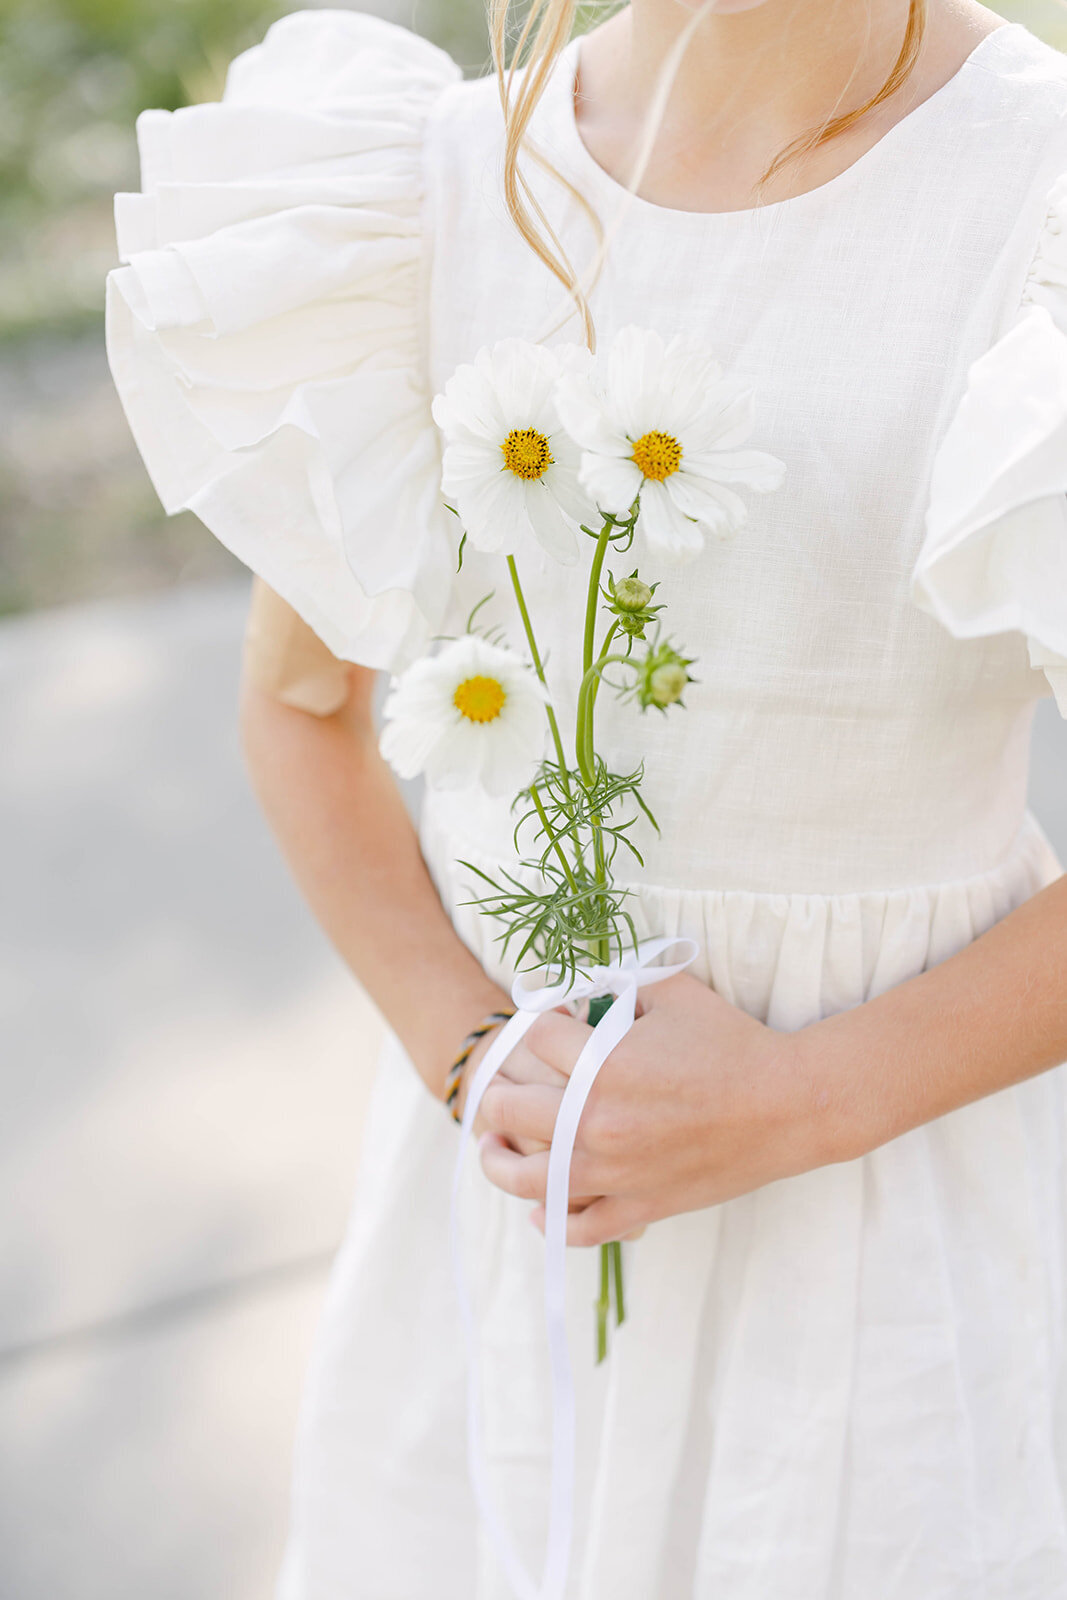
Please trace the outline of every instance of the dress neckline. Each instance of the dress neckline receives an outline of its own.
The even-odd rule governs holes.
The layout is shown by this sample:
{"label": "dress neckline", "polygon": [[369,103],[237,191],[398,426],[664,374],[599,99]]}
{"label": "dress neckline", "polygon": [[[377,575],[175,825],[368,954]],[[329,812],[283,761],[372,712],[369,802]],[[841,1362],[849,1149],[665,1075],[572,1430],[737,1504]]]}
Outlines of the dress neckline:
{"label": "dress neckline", "polygon": [[1004,36],[1027,31],[1021,23],[1004,23],[982,38],[948,80],[911,110],[841,172],[802,193],[755,207],[716,211],[671,208],[632,194],[595,159],[580,135],[575,104],[583,35],[574,35],[560,53],[551,85],[554,93],[557,129],[572,164],[593,190],[598,190],[606,199],[628,207],[634,216],[691,229],[785,213],[822,198],[858,179],[902,139],[913,132],[957,93],[977,67],[984,67]]}

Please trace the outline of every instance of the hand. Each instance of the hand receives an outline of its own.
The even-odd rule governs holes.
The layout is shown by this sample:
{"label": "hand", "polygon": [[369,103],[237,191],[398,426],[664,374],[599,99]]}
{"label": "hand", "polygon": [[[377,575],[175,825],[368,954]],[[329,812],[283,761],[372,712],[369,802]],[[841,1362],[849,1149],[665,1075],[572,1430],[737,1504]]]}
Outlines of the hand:
{"label": "hand", "polygon": [[[511,1052],[489,1085],[472,1125],[473,1134],[497,1138],[486,1117],[485,1106],[491,1095],[495,1103],[499,1085],[523,1085],[532,1090],[547,1089],[551,1098],[553,1125],[556,1111],[569,1074],[552,1065],[529,1047],[529,1032]],[[468,1091],[479,1063],[498,1032],[494,1030],[476,1044],[464,1069],[457,1098],[458,1115],[462,1118]],[[506,1147],[523,1156],[549,1151],[549,1139],[525,1136],[516,1132],[505,1139]],[[601,1196],[597,1195],[582,1196],[575,1194],[572,1183],[569,1210],[576,1213]],[[569,1009],[565,1006],[550,1014],[571,1017]],[[625,1237],[637,1237],[645,1230],[641,1228]],[[583,1033],[586,1037],[591,1030],[583,1026]]]}
{"label": "hand", "polygon": [[[490,1084],[487,1096],[502,1082],[532,1086],[545,1086],[555,1091],[554,1105],[558,1105],[558,1100],[567,1082],[567,1075],[530,1050],[527,1035],[510,1053]],[[477,1042],[464,1068],[457,1097],[456,1109],[461,1120],[464,1113],[468,1092],[480,1062],[488,1049],[499,1036],[500,1028],[495,1028]],[[516,1134],[510,1143],[512,1149],[524,1155],[547,1150],[550,1144],[538,1138],[526,1137]],[[484,1096],[472,1126],[472,1131],[476,1137],[491,1131],[485,1115],[485,1100]],[[561,1014],[566,1014],[566,1008],[560,1008]]]}
{"label": "hand", "polygon": [[[682,974],[641,991],[642,1013],[600,1070],[580,1120],[571,1167],[571,1195],[584,1197],[567,1224],[567,1244],[590,1247],[621,1238],[657,1219],[713,1205],[835,1159],[829,1135],[827,1101],[822,1087],[802,1065],[794,1035],[770,1030],[689,975]],[[513,1195],[538,1202],[530,1217],[543,1232],[549,1144],[563,1091],[546,1077],[532,1082],[492,1082],[479,1110],[493,1133],[481,1149],[482,1168],[490,1181]],[[526,1036],[525,1049],[544,1067],[568,1077],[591,1030],[571,1016],[551,1012],[537,1021]]]}

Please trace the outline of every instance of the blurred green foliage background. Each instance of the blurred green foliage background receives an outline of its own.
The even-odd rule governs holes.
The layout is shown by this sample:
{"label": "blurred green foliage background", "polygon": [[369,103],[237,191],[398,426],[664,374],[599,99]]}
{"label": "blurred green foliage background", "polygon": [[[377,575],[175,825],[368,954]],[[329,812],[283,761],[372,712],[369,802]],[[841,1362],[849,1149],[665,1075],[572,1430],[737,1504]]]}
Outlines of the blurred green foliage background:
{"label": "blurred green foliage background", "polygon": [[[0,0],[0,613],[93,595],[125,593],[234,569],[230,559],[191,517],[164,519],[129,440],[103,365],[101,327],[103,280],[115,258],[110,203],[115,190],[138,187],[133,125],[139,110],[217,98],[230,57],[257,39],[276,16],[295,7],[280,0]],[[488,65],[482,0],[378,0],[366,7],[430,35],[473,73]],[[1067,7],[1062,0],[1004,0],[997,8],[1067,50]]]}

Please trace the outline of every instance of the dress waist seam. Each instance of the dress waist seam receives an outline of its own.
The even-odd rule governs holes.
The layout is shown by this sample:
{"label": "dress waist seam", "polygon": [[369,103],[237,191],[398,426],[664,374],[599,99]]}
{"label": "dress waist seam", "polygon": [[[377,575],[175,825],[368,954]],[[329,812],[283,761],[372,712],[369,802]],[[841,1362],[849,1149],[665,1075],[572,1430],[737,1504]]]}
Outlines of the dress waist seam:
{"label": "dress waist seam", "polygon": [[[666,897],[696,901],[719,900],[725,903],[835,904],[871,901],[890,903],[920,894],[935,896],[941,892],[980,890],[1003,879],[1016,879],[1021,872],[1031,879],[1033,892],[1061,875],[1064,869],[1036,816],[1027,808],[1009,846],[994,864],[974,872],[887,886],[869,885],[849,890],[825,891],[757,889],[717,886],[713,882],[694,887],[629,879],[620,874],[613,879],[618,887],[628,889],[643,899]],[[501,857],[454,833],[433,817],[423,817],[419,836],[428,862],[435,872],[462,873],[461,859],[465,858],[487,871],[504,868],[531,877],[518,869],[514,858]]]}

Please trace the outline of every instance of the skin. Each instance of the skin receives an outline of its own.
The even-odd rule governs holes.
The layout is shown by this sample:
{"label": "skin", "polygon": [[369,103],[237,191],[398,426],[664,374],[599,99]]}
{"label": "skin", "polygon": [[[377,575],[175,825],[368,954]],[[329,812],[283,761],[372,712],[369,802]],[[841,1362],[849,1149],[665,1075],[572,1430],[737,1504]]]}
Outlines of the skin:
{"label": "skin", "polygon": [[[587,1103],[574,1150],[568,1244],[585,1247],[639,1234],[649,1222],[725,1201],[784,1177],[860,1156],[910,1129],[1067,1060],[1067,875],[1032,897],[959,953],[869,1002],[789,1034],[768,1029],[686,973],[648,989],[635,1026],[602,1069]],[[247,764],[266,815],[314,913],[397,1035],[429,1091],[440,1099],[448,1066],[466,1032],[488,1011],[510,1003],[458,938],[438,898],[392,776],[378,754],[371,713],[374,673],[351,666],[348,701],[334,716],[319,717],[288,707],[249,681],[242,691],[242,725]],[[641,196],[679,209],[724,210],[750,205],[761,174],[776,152],[839,106],[859,103],[883,81],[900,45],[907,8],[904,0],[725,0],[695,31],[673,92],[659,152],[647,168]],[[530,1201],[533,1225],[542,1227],[548,1148],[563,1088],[590,1030],[578,1017],[555,1012],[538,1020],[485,1094],[476,1124],[485,1176],[503,1190]],[[594,157],[623,182],[659,65],[687,11],[674,0],[637,0],[582,41],[580,127]],[[893,123],[948,80],[999,18],[966,0],[932,0],[928,39],[911,83],[870,122],[780,178],[764,200],[805,191],[847,167]],[[487,1042],[472,1055],[468,1079]]]}
{"label": "skin", "polygon": [[[970,0],[930,0],[921,54],[905,86],[855,126],[758,187],[773,158],[799,135],[821,126],[827,118],[861,105],[881,88],[899,53],[908,16],[905,0],[715,0],[688,41],[638,194],[650,202],[681,210],[730,211],[789,197],[821,185],[851,165],[913,108],[943,86],[986,34],[1003,25],[1003,18]],[[675,0],[636,0],[582,39],[576,114],[581,136],[592,157],[622,184],[628,181],[645,117],[668,49],[700,4],[684,5]]]}

